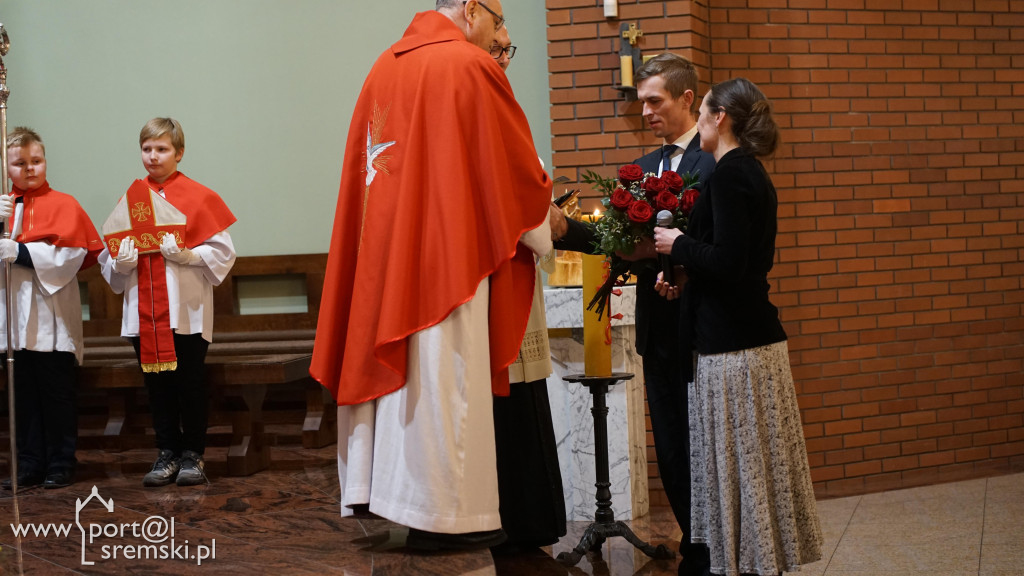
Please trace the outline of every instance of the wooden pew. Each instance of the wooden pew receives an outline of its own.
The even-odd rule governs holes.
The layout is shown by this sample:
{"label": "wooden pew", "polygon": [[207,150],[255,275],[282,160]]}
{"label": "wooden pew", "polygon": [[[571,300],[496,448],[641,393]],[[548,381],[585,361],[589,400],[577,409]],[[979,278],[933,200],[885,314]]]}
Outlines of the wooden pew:
{"label": "wooden pew", "polygon": [[[336,443],[336,412],[333,401],[323,388],[308,376],[326,264],[326,254],[300,255],[238,257],[229,277],[214,290],[214,337],[207,356],[207,377],[211,392],[211,403],[222,399],[221,406],[211,406],[211,421],[220,416],[219,410],[229,412],[232,431],[226,464],[228,475],[248,475],[270,466],[270,447],[264,427],[264,403],[269,389],[286,388],[305,398],[305,412],[302,424],[302,444],[310,449]],[[131,344],[120,336],[122,298],[111,291],[95,266],[78,275],[88,306],[88,316],[84,323],[85,357],[79,372],[79,389],[83,392],[99,391],[103,394],[107,412],[102,437],[107,448],[124,448],[126,438],[145,427],[139,422],[129,426],[130,419],[139,420],[138,389],[144,387],[142,375]],[[240,293],[246,281],[284,280],[304,289],[306,309],[276,313],[253,313],[244,309]]]}

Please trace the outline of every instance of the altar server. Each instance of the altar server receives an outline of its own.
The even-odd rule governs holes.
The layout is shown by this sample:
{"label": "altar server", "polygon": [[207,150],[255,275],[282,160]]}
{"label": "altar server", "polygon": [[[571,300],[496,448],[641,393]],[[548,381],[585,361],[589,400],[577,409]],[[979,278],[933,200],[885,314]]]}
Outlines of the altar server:
{"label": "altar server", "polygon": [[[11,239],[0,239],[0,259],[10,263],[12,303],[16,427],[19,489],[42,485],[46,488],[63,488],[73,483],[76,464],[77,424],[76,399],[76,367],[83,359],[83,334],[81,302],[77,277],[78,271],[95,263],[102,246],[101,240],[87,214],[72,196],[52,189],[47,181],[45,147],[39,135],[29,128],[17,127],[8,136],[8,173],[13,184],[13,194],[0,197],[0,215],[11,233]],[[0,300],[7,302],[7,279],[4,266],[0,271]],[[0,338],[6,351],[8,346],[5,314],[0,316]]]}
{"label": "altar server", "polygon": [[133,182],[102,227],[107,249],[100,256],[101,271],[115,293],[124,294],[121,336],[131,339],[144,374],[159,454],[150,472],[143,477],[143,486],[154,487],[175,483],[180,487],[207,483],[203,456],[206,445],[209,400],[205,378],[205,358],[213,333],[213,287],[221,283],[234,264],[236,253],[227,228],[237,220],[218,194],[176,170],[185,152],[182,125],[171,118],[153,118],[142,128],[139,141],[147,178]]}

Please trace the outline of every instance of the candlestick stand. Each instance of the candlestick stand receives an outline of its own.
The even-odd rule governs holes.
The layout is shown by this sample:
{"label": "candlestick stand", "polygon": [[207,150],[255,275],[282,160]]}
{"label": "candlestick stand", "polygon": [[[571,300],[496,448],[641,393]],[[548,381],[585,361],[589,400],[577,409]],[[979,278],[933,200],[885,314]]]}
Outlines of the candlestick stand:
{"label": "candlestick stand", "polygon": [[579,383],[588,387],[593,397],[593,405],[591,409],[594,420],[596,475],[596,505],[595,520],[586,530],[577,546],[570,552],[561,552],[556,559],[565,566],[574,566],[589,551],[599,551],[603,543],[610,537],[621,536],[650,557],[657,559],[670,559],[675,557],[675,553],[663,545],[653,546],[637,537],[623,521],[615,521],[610,491],[608,449],[606,395],[609,387],[620,381],[632,379],[634,374],[624,373],[613,373],[609,376],[589,376],[578,374],[563,376],[563,380]]}

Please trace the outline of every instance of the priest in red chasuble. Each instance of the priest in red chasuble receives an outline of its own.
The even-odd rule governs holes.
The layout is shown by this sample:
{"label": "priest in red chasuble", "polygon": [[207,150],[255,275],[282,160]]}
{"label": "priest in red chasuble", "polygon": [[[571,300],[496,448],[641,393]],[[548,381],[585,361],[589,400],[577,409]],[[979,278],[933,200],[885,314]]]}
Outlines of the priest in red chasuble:
{"label": "priest in red chasuble", "polygon": [[334,394],[339,405],[339,468],[344,516],[363,508],[410,528],[409,547],[486,547],[501,542],[495,465],[492,394],[508,394],[508,367],[516,358],[529,314],[534,288],[534,256],[519,237],[546,222],[552,184],[538,161],[528,124],[501,69],[488,52],[504,22],[501,0],[438,1],[437,10],[417,14],[401,39],[379,57],[364,84],[350,123],[311,374]]}

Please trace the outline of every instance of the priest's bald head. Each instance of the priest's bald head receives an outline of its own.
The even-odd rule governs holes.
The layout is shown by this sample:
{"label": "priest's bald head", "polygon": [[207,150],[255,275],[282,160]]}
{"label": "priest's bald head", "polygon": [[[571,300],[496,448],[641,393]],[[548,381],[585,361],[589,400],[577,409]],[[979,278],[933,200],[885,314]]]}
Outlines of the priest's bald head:
{"label": "priest's bald head", "polygon": [[489,51],[496,38],[498,31],[502,29],[505,21],[500,0],[488,0],[484,2],[477,0],[436,0],[436,10],[451,19],[465,35],[467,40],[484,50]]}

